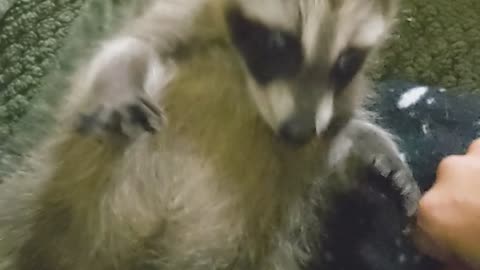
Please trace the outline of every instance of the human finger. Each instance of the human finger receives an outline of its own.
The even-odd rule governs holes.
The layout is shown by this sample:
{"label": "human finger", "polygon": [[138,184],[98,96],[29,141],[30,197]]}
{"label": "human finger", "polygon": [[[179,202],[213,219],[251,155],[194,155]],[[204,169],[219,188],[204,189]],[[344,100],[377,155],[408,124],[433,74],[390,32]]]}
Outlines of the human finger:
{"label": "human finger", "polygon": [[480,157],[480,138],[473,141],[468,148],[467,153],[467,155],[472,155]]}

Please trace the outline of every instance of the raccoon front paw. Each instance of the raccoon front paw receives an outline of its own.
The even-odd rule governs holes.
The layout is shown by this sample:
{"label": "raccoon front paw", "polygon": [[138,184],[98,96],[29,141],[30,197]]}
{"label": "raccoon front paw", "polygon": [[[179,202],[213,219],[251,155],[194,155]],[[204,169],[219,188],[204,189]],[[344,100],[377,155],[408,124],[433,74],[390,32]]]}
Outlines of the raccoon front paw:
{"label": "raccoon front paw", "polygon": [[408,216],[410,217],[414,216],[417,211],[417,206],[421,197],[421,193],[419,188],[408,165],[402,161],[399,155],[375,154],[377,155],[372,155],[371,164],[374,169],[384,177],[392,182],[395,188],[399,193],[401,202]]}
{"label": "raccoon front paw", "polygon": [[389,185],[393,185],[393,188],[399,192],[401,202],[407,215],[411,217],[416,215],[418,203],[421,197],[421,193],[418,184],[414,178],[409,166],[402,158],[396,144],[388,133],[376,125],[363,121],[357,121],[352,122],[347,130],[353,142],[353,151],[357,157],[361,159],[363,164],[366,164],[369,168],[373,168],[385,178],[390,180]]}
{"label": "raccoon front paw", "polygon": [[77,83],[79,87],[73,89],[85,94],[79,103],[75,120],[75,127],[78,132],[85,135],[95,135],[109,138],[132,139],[145,132],[153,133],[159,129],[164,121],[162,111],[151,101],[158,98],[158,93],[171,78],[170,67],[163,63],[153,47],[143,41],[134,38],[124,37],[105,43],[102,48],[92,59]]}
{"label": "raccoon front paw", "polygon": [[117,138],[130,139],[136,138],[141,134],[145,132],[153,133],[159,130],[164,120],[163,114],[160,109],[147,98],[143,96],[138,96],[117,104],[108,102],[98,104],[93,111],[80,114],[76,125],[76,129],[80,134],[87,135],[93,135],[101,137],[112,136]]}

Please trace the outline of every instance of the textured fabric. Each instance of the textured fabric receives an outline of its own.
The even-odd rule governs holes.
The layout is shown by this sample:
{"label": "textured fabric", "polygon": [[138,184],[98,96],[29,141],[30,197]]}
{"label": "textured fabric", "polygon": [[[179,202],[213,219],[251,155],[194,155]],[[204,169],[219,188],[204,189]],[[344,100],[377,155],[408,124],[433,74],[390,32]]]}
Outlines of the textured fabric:
{"label": "textured fabric", "polygon": [[424,190],[430,186],[435,177],[436,167],[441,159],[447,155],[464,153],[469,144],[476,138],[480,136],[480,95],[474,94],[469,91],[452,91],[448,88],[438,87],[431,87],[399,81],[391,81],[378,84],[378,91],[379,97],[373,108],[382,117],[379,121],[381,125],[389,129],[400,138],[400,144],[407,160],[413,168],[416,177]]}
{"label": "textured fabric", "polygon": [[4,0],[0,1],[0,20],[7,11],[13,4],[16,1],[14,0]]}
{"label": "textured fabric", "polygon": [[480,90],[480,18],[479,14],[480,6],[480,0],[436,0],[432,1],[412,0],[401,0],[402,8],[397,26],[391,41],[382,52],[379,76],[383,80],[393,78],[433,85],[441,85],[450,89],[458,87],[460,91],[464,90],[475,91]]}
{"label": "textured fabric", "polygon": [[40,91],[42,80],[55,65],[58,50],[64,46],[64,38],[67,34],[73,21],[76,17],[81,4],[76,0],[63,0],[59,1],[47,0],[0,0],[0,142],[12,133],[13,125],[24,116],[30,106],[30,102]]}
{"label": "textured fabric", "polygon": [[[59,101],[67,89],[67,79],[78,61],[82,60],[104,35],[107,32],[117,27],[124,17],[125,4],[139,5],[129,0],[63,0],[59,1],[41,0],[32,1],[28,0],[18,0],[0,21],[0,176],[10,173],[25,151],[29,150],[48,130],[52,119],[49,109]],[[45,31],[48,35],[44,36]]]}

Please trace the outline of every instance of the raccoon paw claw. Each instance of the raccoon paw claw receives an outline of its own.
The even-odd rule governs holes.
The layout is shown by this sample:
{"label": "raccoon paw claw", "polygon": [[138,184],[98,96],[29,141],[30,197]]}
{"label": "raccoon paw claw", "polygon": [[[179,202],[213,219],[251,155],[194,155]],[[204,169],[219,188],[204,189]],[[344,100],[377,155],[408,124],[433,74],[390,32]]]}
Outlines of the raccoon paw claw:
{"label": "raccoon paw claw", "polygon": [[392,181],[395,188],[400,194],[402,198],[402,204],[408,216],[411,217],[416,214],[418,202],[421,197],[421,193],[410,169],[400,158],[383,156],[375,156],[372,163],[373,167],[384,177]]}
{"label": "raccoon paw claw", "polygon": [[123,138],[131,139],[136,137],[145,132],[154,133],[158,131],[164,121],[163,114],[159,108],[144,97],[138,97],[131,101],[115,105],[105,103],[99,104],[93,112],[81,114],[76,127],[78,132],[85,135],[90,134],[101,136],[106,136],[111,135]]}

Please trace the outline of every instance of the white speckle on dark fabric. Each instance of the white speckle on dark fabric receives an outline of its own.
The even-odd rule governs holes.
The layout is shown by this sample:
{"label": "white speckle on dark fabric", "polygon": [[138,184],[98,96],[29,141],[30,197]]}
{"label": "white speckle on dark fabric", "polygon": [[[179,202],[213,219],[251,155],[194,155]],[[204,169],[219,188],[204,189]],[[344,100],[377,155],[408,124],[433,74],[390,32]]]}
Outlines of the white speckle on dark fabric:
{"label": "white speckle on dark fabric", "polygon": [[440,93],[443,93],[447,91],[445,88],[442,88],[438,90]]}
{"label": "white speckle on dark fabric", "polygon": [[398,257],[398,262],[401,264],[405,263],[407,260],[407,256],[404,254],[400,254]]}
{"label": "white speckle on dark fabric", "polygon": [[429,133],[429,125],[427,124],[423,124],[422,126],[422,130],[425,135],[428,135]]}
{"label": "white speckle on dark fabric", "polygon": [[412,231],[410,227],[406,227],[408,228],[405,228],[402,232],[403,235],[408,236],[411,232]]}
{"label": "white speckle on dark fabric", "polygon": [[399,100],[396,106],[400,109],[405,109],[413,105],[414,105],[420,101],[423,96],[429,91],[428,87],[420,86],[422,87],[415,87],[410,89],[404,93],[402,95]]}
{"label": "white speckle on dark fabric", "polygon": [[415,255],[413,259],[413,260],[415,264],[419,264],[421,260],[421,256],[417,255]]}
{"label": "white speckle on dark fabric", "polygon": [[395,244],[398,248],[399,246],[400,248],[402,241],[400,238],[396,238],[395,240]]}
{"label": "white speckle on dark fabric", "polygon": [[435,98],[428,98],[426,101],[427,104],[430,105],[434,104],[435,102]]}
{"label": "white speckle on dark fabric", "polygon": [[333,262],[335,260],[333,254],[331,252],[327,251],[326,253],[325,251],[325,260],[328,262]]}

